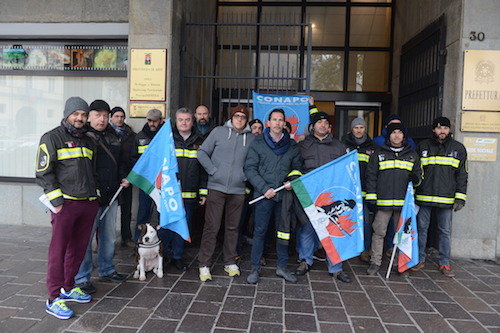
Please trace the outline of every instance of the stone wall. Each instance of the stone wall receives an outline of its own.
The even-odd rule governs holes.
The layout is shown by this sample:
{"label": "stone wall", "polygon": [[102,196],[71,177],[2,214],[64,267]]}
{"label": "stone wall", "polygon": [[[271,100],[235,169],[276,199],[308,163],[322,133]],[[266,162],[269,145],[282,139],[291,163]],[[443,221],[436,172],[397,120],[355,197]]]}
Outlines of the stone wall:
{"label": "stone wall", "polygon": [[[446,24],[446,58],[443,101],[443,115],[450,118],[455,138],[462,143],[465,137],[500,138],[499,133],[477,133],[460,131],[463,65],[464,51],[470,49],[500,50],[500,22],[498,18],[500,11],[500,2],[493,0],[476,1],[472,0],[425,0],[419,1],[399,0],[396,5],[394,44],[393,93],[394,93],[393,112],[397,111],[398,103],[399,71],[401,46],[442,15],[444,15]],[[469,182],[466,207],[461,211],[453,215],[452,256],[471,258],[492,259],[500,257],[500,200],[499,196],[500,180],[498,173],[500,166],[500,158],[497,150],[497,162],[469,162]],[[485,42],[469,41],[470,31],[483,31],[486,36]]]}

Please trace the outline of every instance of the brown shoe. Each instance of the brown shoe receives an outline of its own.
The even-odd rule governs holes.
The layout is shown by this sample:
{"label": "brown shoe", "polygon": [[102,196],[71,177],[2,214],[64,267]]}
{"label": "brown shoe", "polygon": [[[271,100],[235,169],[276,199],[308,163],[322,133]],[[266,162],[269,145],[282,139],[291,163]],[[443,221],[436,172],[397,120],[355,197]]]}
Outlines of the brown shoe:
{"label": "brown shoe", "polygon": [[409,268],[413,271],[418,271],[424,268],[425,267],[425,263],[423,262],[419,262],[418,264],[413,267]]}
{"label": "brown shoe", "polygon": [[260,261],[260,265],[262,266],[266,266],[267,265],[267,261],[265,257],[261,257]]}
{"label": "brown shoe", "polygon": [[370,253],[367,251],[363,251],[360,255],[360,259],[361,261],[369,263],[370,261],[370,257],[371,259]]}
{"label": "brown shoe", "polygon": [[309,266],[305,260],[302,260],[300,264],[297,268],[295,272],[295,275],[300,276],[305,275],[309,270]]}
{"label": "brown shoe", "polygon": [[441,265],[439,268],[439,269],[444,276],[451,278],[455,276],[455,274],[451,269],[449,265]]}

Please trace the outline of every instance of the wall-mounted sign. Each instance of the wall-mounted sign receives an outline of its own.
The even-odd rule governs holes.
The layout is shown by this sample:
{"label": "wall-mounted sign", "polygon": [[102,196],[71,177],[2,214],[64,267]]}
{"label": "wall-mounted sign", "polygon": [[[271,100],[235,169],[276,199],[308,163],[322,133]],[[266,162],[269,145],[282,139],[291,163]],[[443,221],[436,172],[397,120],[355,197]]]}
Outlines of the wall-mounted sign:
{"label": "wall-mounted sign", "polygon": [[468,137],[464,137],[464,145],[466,148],[469,161],[496,161],[497,151],[497,138],[486,138]]}
{"label": "wall-mounted sign", "polygon": [[469,110],[500,111],[500,51],[492,50],[466,50],[464,56],[463,88],[462,97],[462,110]]}
{"label": "wall-mounted sign", "polygon": [[496,112],[489,112],[467,111],[463,111],[461,114],[461,131],[478,132],[500,132],[500,111]]}
{"label": "wall-mounted sign", "polygon": [[145,118],[147,114],[148,111],[152,109],[157,109],[161,111],[164,117],[165,117],[166,107],[164,103],[130,103],[130,117],[133,118]]}
{"label": "wall-mounted sign", "polygon": [[130,101],[166,101],[166,85],[167,51],[166,49],[131,49],[129,72],[130,72]]}

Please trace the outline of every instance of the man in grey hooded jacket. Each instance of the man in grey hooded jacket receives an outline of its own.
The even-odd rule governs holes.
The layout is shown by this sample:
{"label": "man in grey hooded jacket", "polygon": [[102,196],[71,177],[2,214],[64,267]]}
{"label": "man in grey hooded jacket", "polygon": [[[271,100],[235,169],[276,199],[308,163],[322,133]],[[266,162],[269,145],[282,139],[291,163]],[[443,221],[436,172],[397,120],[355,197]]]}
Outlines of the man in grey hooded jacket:
{"label": "man in grey hooded jacket", "polygon": [[254,140],[255,136],[251,134],[250,128],[247,124],[249,113],[246,107],[240,104],[231,110],[230,119],[223,126],[215,127],[198,150],[198,159],[208,174],[208,194],[206,202],[205,222],[198,259],[199,259],[199,275],[201,282],[213,279],[210,272],[211,260],[216,244],[216,240],[220,227],[223,213],[225,212],[225,227],[223,249],[224,270],[231,276],[240,276],[239,268],[236,264],[238,232],[239,221],[245,198],[245,177],[243,168],[250,143]]}

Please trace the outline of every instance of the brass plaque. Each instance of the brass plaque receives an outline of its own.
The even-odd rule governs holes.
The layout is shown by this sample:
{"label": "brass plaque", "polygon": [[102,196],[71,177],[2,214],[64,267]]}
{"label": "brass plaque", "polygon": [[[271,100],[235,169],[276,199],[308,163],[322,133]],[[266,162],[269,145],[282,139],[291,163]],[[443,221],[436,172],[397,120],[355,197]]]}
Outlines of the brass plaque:
{"label": "brass plaque", "polygon": [[461,131],[476,132],[500,132],[500,111],[494,112],[465,111],[461,112]]}
{"label": "brass plaque", "polygon": [[131,49],[129,72],[130,70],[130,101],[166,101],[166,79],[167,57],[167,49]]}
{"label": "brass plaque", "polygon": [[500,111],[500,51],[494,50],[466,50],[464,56],[463,88],[462,97],[462,110],[469,110]]}
{"label": "brass plaque", "polygon": [[130,103],[130,117],[133,118],[145,118],[147,114],[147,112],[151,109],[157,109],[161,111],[163,115],[164,119],[165,117],[166,107],[164,103]]}
{"label": "brass plaque", "polygon": [[464,137],[464,145],[466,148],[469,161],[489,161],[491,162],[496,161],[497,151],[497,138],[486,138],[468,137]]}

